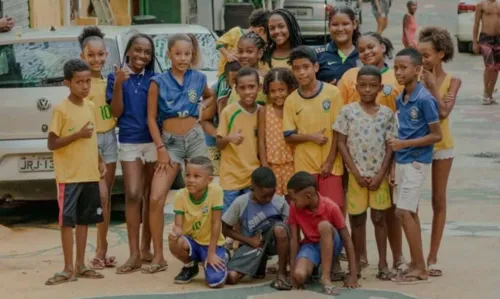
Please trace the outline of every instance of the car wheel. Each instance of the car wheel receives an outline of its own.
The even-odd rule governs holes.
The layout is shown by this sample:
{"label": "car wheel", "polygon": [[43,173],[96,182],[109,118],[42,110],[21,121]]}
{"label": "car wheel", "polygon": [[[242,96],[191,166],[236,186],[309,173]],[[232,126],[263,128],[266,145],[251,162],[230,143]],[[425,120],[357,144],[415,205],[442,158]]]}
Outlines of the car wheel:
{"label": "car wheel", "polygon": [[459,54],[460,53],[470,53],[472,47],[471,42],[463,42],[457,39],[457,45]]}

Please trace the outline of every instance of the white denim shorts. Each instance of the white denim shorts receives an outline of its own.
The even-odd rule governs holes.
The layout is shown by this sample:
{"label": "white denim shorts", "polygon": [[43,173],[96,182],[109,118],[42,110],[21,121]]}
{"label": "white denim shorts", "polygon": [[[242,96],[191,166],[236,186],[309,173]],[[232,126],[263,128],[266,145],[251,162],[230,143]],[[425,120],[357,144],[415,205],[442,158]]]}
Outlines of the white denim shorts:
{"label": "white denim shorts", "polygon": [[455,150],[454,148],[450,148],[448,149],[444,149],[433,152],[433,160],[440,160],[451,159],[455,157]]}
{"label": "white denim shorts", "polygon": [[119,151],[120,161],[131,162],[136,161],[137,157],[141,159],[143,163],[149,163],[157,161],[157,149],[155,143],[151,142],[152,143],[142,143],[138,144],[124,143],[120,143],[120,147]]}
{"label": "white denim shorts", "polygon": [[430,166],[432,164],[425,164],[414,161],[414,162],[406,164],[396,164],[396,173],[394,193],[393,199],[396,206],[399,209],[410,211],[416,213],[418,209],[419,201],[422,187],[429,172]]}
{"label": "white denim shorts", "polygon": [[114,128],[106,132],[101,133],[97,133],[98,144],[98,148],[99,152],[102,156],[106,164],[112,163],[116,163],[118,159],[118,148],[116,132]]}

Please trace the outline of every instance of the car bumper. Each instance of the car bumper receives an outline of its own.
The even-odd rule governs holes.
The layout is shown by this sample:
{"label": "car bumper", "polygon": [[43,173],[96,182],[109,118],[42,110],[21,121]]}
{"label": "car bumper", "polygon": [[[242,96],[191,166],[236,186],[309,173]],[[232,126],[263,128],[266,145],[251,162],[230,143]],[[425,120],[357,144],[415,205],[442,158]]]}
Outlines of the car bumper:
{"label": "car bumper", "polygon": [[459,41],[464,42],[472,42],[473,38],[472,31],[473,33],[474,19],[474,13],[465,13],[463,14],[459,14],[457,20],[457,28],[456,32],[457,32],[456,36]]}

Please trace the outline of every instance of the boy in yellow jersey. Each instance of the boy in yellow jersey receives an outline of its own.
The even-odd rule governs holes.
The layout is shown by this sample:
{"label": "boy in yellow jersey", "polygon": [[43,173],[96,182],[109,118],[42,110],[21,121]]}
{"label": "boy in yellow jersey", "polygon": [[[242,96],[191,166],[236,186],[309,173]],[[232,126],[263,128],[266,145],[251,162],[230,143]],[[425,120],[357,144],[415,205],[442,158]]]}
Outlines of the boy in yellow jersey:
{"label": "boy in yellow jersey", "polygon": [[226,106],[220,116],[219,125],[217,129],[217,136],[216,145],[221,151],[220,180],[220,184],[224,191],[224,213],[236,198],[250,191],[251,177],[252,172],[261,165],[258,156],[256,127],[257,129],[257,111],[259,107],[256,100],[260,86],[258,71],[252,68],[242,68],[238,73],[235,80],[236,89],[241,99],[236,103]]}
{"label": "boy in yellow jersey", "polygon": [[[54,285],[76,280],[75,277],[96,279],[103,278],[102,274],[88,268],[84,265],[88,225],[100,223],[103,219],[99,190],[99,181],[105,175],[106,167],[102,158],[98,152],[97,137],[93,127],[95,122],[94,104],[86,99],[90,90],[91,78],[89,66],[83,61],[79,59],[74,59],[67,62],[64,66],[64,83],[70,90],[70,95],[54,109],[48,136],[48,149],[53,151],[55,173],[58,193],[59,217],[59,224],[61,228],[61,236],[65,265],[63,271],[56,273],[46,281],[46,285]],[[73,228],[76,224],[76,260],[73,267]]]}
{"label": "boy in yellow jersey", "polygon": [[341,96],[337,87],[320,81],[316,79],[316,73],[319,68],[316,53],[307,46],[300,46],[291,51],[290,60],[293,73],[300,85],[298,89],[288,96],[284,107],[283,128],[286,141],[296,146],[294,158],[295,171],[305,171],[314,175],[317,180],[320,194],[336,202],[341,208],[344,204],[344,194],[342,184],[343,167],[341,155],[337,151],[337,141],[332,127],[343,104]]}
{"label": "boy in yellow jersey", "polygon": [[213,166],[210,159],[201,156],[189,159],[186,169],[186,188],[182,189],[176,193],[174,201],[175,222],[172,231],[169,235],[169,248],[174,257],[186,264],[175,278],[174,282],[178,284],[188,284],[198,273],[198,263],[204,263],[205,281],[212,288],[218,288],[224,286],[227,275],[227,264],[229,257],[224,248],[224,239],[222,232],[221,218],[223,206],[223,190],[217,185],[212,183],[213,177]]}
{"label": "boy in yellow jersey", "polygon": [[234,27],[228,31],[217,40],[216,46],[221,54],[218,68],[217,77],[221,76],[224,72],[225,63],[239,60],[237,59],[235,51],[240,38],[248,31],[254,32],[260,36],[263,40],[266,40],[266,33],[265,28],[269,14],[269,12],[262,9],[257,10],[253,11],[249,18],[250,28],[247,30],[245,30],[240,27]]}

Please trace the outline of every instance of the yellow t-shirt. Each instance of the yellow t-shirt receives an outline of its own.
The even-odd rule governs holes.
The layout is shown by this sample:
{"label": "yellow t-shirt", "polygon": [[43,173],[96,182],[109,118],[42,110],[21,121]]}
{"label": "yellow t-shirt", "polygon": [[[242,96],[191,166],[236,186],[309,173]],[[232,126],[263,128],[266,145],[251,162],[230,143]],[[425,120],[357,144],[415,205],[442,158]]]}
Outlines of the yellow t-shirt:
{"label": "yellow t-shirt", "polygon": [[[259,80],[261,85],[256,101],[258,104],[265,105],[267,101],[267,97],[265,93],[264,93],[262,89],[264,81],[264,77],[260,76],[259,75]],[[233,104],[239,102],[240,98],[240,97],[236,91],[236,87],[233,87],[230,95],[227,104]]]}
{"label": "yellow t-shirt", "polygon": [[[241,27],[234,27],[227,32],[223,35],[217,40],[216,45],[217,49],[224,47],[230,52],[234,51],[238,44],[239,40],[244,33]],[[218,68],[217,77],[221,76],[224,72],[225,64],[228,62],[225,56],[221,54]]]}
{"label": "yellow t-shirt", "polygon": [[241,130],[240,134],[244,137],[244,141],[239,145],[230,142],[225,148],[221,150],[220,174],[220,185],[225,190],[240,190],[250,186],[251,178],[251,174],[256,168],[260,167],[260,161],[258,158],[257,135],[257,111],[250,113],[241,107],[239,103],[235,103],[225,107],[221,113],[217,130],[217,136],[224,137]]}
{"label": "yellow t-shirt", "polygon": [[104,79],[92,78],[91,84],[91,88],[87,99],[93,102],[96,108],[95,111],[95,118],[96,122],[95,127],[97,133],[103,133],[115,128],[116,124],[116,120],[111,113],[111,109],[109,104],[107,104],[105,92],[106,92],[107,81]]}
{"label": "yellow t-shirt", "polygon": [[[79,139],[63,147],[53,151],[54,166],[56,179],[57,183],[97,182],[100,180],[100,173],[98,167],[99,159],[96,130],[89,139],[83,138]],[[95,126],[95,105],[90,101],[83,99],[83,105],[79,106],[72,103],[69,99],[65,99],[58,105],[54,108],[52,118],[50,125],[50,131],[61,138],[69,136],[79,131],[89,122]]]}
{"label": "yellow t-shirt", "polygon": [[[174,213],[177,215],[183,215],[183,226],[182,228],[183,234],[189,236],[200,245],[209,246],[212,232],[212,219],[213,215],[212,210],[223,210],[223,191],[221,187],[215,184],[209,184],[201,200],[199,201],[194,201],[186,188],[180,190],[175,194],[174,203]],[[224,238],[221,230],[219,233],[219,237],[217,243],[220,246],[224,245]]]}
{"label": "yellow t-shirt", "polygon": [[[289,58],[276,58],[272,57],[271,60],[272,68],[286,68],[291,69],[291,65],[288,64],[288,62]],[[269,65],[266,63],[261,63],[260,69],[264,72],[266,72],[267,73],[270,69]]]}
{"label": "yellow t-shirt", "polygon": [[[294,159],[295,171],[305,171],[314,174],[321,172],[321,167],[329,155],[332,143],[333,131],[332,127],[343,105],[342,97],[338,88],[330,84],[321,82],[321,86],[319,92],[313,98],[303,98],[297,89],[287,97],[284,107],[283,130],[286,135],[291,133],[308,134],[313,134],[325,129],[324,135],[328,138],[328,142],[322,146],[316,144],[312,142],[301,143],[296,145]],[[335,160],[332,174],[339,176],[343,174],[343,163],[340,153],[338,153]]]}
{"label": "yellow t-shirt", "polygon": [[[387,67],[382,70],[382,83],[384,86],[383,90],[378,95],[376,101],[380,104],[389,107],[392,111],[396,112],[396,97],[404,90],[404,86],[398,84],[393,70]],[[337,85],[342,95],[345,104],[349,104],[360,100],[360,96],[356,89],[357,78],[360,68],[352,68],[345,73]]]}
{"label": "yellow t-shirt", "polygon": [[[434,145],[434,152],[441,150],[447,149],[454,148],[454,142],[450,127],[449,115],[446,119],[440,119],[440,124],[442,135],[442,140]],[[449,92],[452,76],[448,74],[440,87],[439,93],[441,97],[445,96]]]}

